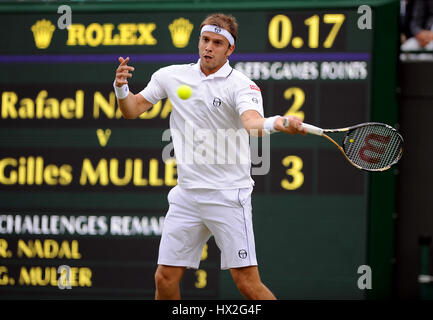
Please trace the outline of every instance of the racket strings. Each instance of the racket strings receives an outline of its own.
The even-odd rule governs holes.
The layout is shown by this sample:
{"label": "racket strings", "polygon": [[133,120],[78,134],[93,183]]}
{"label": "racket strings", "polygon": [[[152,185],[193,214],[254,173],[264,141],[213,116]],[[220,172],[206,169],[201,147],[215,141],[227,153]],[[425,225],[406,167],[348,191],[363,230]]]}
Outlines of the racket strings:
{"label": "racket strings", "polygon": [[354,163],[364,169],[371,170],[380,170],[388,167],[398,161],[401,156],[403,142],[401,136],[392,127],[376,124],[369,124],[350,131],[346,136],[343,143],[343,149],[349,159]]}

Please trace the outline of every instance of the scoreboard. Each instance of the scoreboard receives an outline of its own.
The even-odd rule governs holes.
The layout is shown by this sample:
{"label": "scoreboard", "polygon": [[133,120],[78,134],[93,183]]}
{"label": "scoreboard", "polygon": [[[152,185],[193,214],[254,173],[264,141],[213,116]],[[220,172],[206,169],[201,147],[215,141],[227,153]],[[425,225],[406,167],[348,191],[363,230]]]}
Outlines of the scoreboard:
{"label": "scoreboard", "polygon": [[[152,299],[159,242],[168,205],[167,192],[177,184],[176,160],[163,161],[162,153],[171,140],[166,136],[172,105],[168,99],[162,100],[135,120],[122,119],[112,87],[118,56],[129,57],[135,69],[130,85],[131,92],[137,93],[145,87],[153,72],[172,63],[196,63],[200,23],[207,14],[217,11],[234,14],[239,23],[239,34],[235,52],[229,59],[232,66],[249,77],[262,89],[265,115],[296,115],[306,122],[325,128],[343,127],[367,121],[381,121],[396,126],[395,75],[398,1],[366,1],[371,11],[372,27],[362,27],[365,12],[359,12],[356,0],[338,4],[324,1],[314,6],[306,1],[301,7],[298,2],[236,3],[161,4],[131,3],[72,4],[72,24],[62,30],[58,24],[60,17],[55,4],[0,5],[0,27],[2,38],[0,49],[0,254],[0,298],[127,298]],[[271,145],[269,154],[259,153],[253,165],[254,190],[252,200],[257,255],[262,279],[280,299],[361,299],[389,295],[392,246],[392,218],[394,207],[394,172],[371,174],[354,170],[332,145],[314,136],[290,136],[277,133],[258,143]],[[220,271],[219,249],[212,238],[204,248],[199,270],[187,270],[181,288],[183,298],[222,299],[241,298],[227,271]],[[368,293],[358,287],[358,267],[368,265],[373,271],[373,289]],[[380,199],[376,196],[378,190],[387,190]]]}

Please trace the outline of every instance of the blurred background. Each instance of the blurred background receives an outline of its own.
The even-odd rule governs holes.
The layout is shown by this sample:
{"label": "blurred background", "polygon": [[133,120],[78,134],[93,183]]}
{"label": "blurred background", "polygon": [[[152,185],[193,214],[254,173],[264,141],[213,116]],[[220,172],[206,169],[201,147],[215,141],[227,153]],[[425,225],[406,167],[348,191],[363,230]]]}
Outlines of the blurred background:
{"label": "blurred background", "polygon": [[[257,253],[262,280],[281,299],[369,299],[431,299],[433,284],[431,237],[433,233],[431,190],[432,171],[429,165],[431,140],[429,120],[433,118],[432,76],[433,72],[433,0],[364,0],[180,1],[0,1],[0,299],[152,299],[159,241],[168,204],[167,193],[176,183],[176,161],[162,161],[162,153],[171,143],[164,135],[172,108],[169,99],[162,100],[139,118],[132,120],[123,119],[117,107],[112,85],[119,56],[128,57],[135,71],[128,87],[136,94],[145,87],[154,71],[171,64],[196,62],[200,23],[209,13],[222,12],[234,15],[240,24],[235,53],[230,58],[231,66],[244,73],[262,89],[265,115],[297,115],[306,122],[325,128],[344,127],[368,121],[384,122],[399,130],[405,140],[404,156],[398,165],[383,173],[367,173],[354,169],[331,144],[317,137],[275,134],[271,138],[270,161],[262,153],[262,163],[253,163],[255,167],[269,167],[269,173],[254,175],[255,185],[252,201]],[[220,271],[219,250],[212,237],[203,251],[200,270],[188,270],[182,282],[182,297],[189,299],[241,299],[228,271]]]}

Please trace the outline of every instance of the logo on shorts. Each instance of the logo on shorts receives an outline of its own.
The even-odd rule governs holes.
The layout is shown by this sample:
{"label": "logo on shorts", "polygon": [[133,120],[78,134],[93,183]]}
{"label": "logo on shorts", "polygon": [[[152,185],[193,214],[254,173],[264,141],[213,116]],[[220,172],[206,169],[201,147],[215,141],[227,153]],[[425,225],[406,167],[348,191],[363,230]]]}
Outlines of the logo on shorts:
{"label": "logo on shorts", "polygon": [[238,251],[238,254],[239,258],[244,259],[248,258],[247,257],[247,251],[243,249],[242,249]]}
{"label": "logo on shorts", "polygon": [[254,97],[253,96],[252,101],[257,104],[258,104],[258,99]]}
{"label": "logo on shorts", "polygon": [[213,106],[215,107],[219,107],[220,106],[222,102],[221,103],[221,99],[217,98],[214,98],[213,102]]}

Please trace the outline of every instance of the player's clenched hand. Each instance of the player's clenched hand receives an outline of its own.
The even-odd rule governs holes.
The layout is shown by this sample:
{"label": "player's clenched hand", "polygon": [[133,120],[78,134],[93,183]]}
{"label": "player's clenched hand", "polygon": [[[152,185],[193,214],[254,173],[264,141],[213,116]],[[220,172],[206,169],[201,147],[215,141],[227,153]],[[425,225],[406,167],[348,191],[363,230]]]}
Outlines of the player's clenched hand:
{"label": "player's clenched hand", "polygon": [[[293,134],[300,133],[304,135],[307,133],[306,129],[302,127],[302,121],[299,117],[293,116],[287,116],[285,117],[281,117],[276,120],[274,124],[274,128],[279,131],[284,132],[289,134]],[[287,127],[284,126],[284,120],[286,117],[289,121],[289,126]]]}
{"label": "player's clenched hand", "polygon": [[129,61],[129,57],[128,56],[125,60],[122,56],[118,58],[120,64],[118,68],[116,70],[115,84],[117,87],[121,87],[125,84],[128,84],[127,78],[131,78],[132,74],[128,72],[130,71],[134,71],[134,67],[126,65]]}

